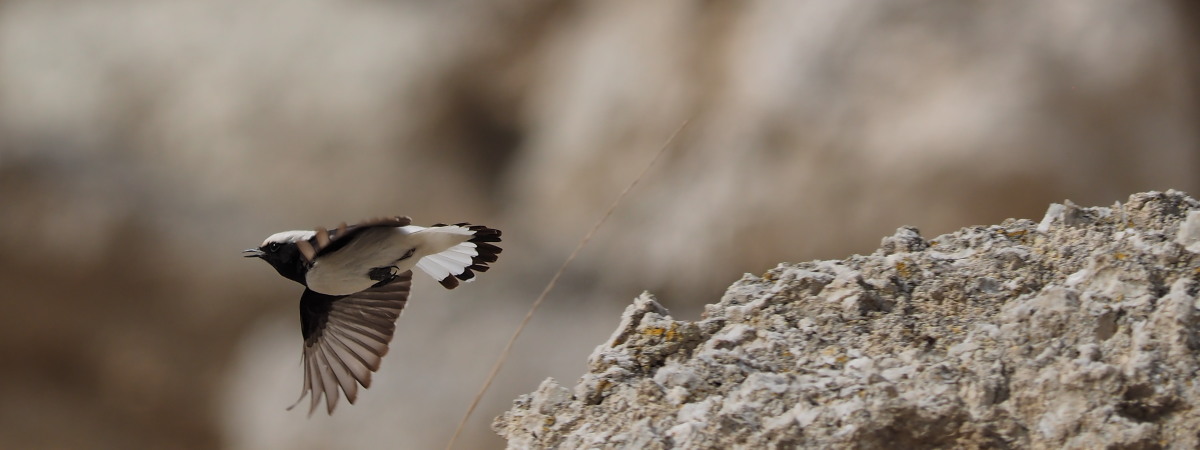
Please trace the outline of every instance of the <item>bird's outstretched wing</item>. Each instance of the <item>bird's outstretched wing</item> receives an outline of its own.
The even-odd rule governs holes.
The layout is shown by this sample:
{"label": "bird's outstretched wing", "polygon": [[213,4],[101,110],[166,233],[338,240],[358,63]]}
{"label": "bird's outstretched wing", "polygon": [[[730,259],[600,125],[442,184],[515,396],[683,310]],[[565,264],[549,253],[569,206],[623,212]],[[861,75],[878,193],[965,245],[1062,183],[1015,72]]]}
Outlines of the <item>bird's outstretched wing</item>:
{"label": "bird's outstretched wing", "polygon": [[411,271],[407,271],[360,293],[343,296],[331,296],[306,289],[301,297],[300,306],[301,325],[304,342],[303,356],[304,380],[300,397],[289,409],[294,408],[306,395],[311,394],[310,416],[316,409],[323,395],[326,399],[327,411],[331,415],[339,399],[339,387],[351,404],[355,402],[360,384],[364,388],[370,387],[372,372],[379,370],[382,357],[386,354],[395,329],[395,322],[405,305],[411,289]]}
{"label": "bird's outstretched wing", "polygon": [[365,220],[353,225],[340,224],[337,228],[330,230],[319,226],[315,231],[313,237],[305,241],[300,241],[296,243],[306,263],[310,264],[320,255],[338,250],[351,240],[353,236],[367,229],[377,227],[403,227],[411,224],[411,218],[404,216],[396,216],[392,217],[381,217]]}

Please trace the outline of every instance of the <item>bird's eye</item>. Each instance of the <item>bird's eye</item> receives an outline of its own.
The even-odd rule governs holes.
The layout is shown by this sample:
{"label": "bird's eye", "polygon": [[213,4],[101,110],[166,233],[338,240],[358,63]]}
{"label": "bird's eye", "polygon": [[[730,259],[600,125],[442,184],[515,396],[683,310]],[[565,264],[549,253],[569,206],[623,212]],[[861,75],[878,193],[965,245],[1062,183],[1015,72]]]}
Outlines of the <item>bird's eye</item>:
{"label": "bird's eye", "polygon": [[265,250],[269,252],[273,252],[278,251],[282,244],[278,243],[273,243],[275,242],[268,244],[265,248]]}

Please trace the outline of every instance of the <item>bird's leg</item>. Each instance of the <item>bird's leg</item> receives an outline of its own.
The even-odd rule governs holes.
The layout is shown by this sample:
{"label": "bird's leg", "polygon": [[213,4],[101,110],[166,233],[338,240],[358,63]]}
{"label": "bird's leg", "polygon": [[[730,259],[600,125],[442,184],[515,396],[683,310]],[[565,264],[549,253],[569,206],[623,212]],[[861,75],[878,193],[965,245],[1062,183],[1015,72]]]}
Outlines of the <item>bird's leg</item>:
{"label": "bird's leg", "polygon": [[398,268],[394,266],[385,266],[373,268],[368,272],[369,279],[383,283],[389,282],[396,277]]}

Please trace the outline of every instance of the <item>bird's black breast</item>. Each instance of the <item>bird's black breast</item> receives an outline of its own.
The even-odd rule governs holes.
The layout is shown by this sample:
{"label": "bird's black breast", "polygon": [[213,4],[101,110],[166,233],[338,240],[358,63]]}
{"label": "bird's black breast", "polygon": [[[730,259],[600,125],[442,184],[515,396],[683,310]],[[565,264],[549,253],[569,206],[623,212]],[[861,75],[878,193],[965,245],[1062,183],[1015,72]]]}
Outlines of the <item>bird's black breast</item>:
{"label": "bird's black breast", "polygon": [[307,289],[305,289],[300,301],[300,317],[302,336],[308,346],[325,326],[328,321],[333,302],[343,297],[324,294]]}

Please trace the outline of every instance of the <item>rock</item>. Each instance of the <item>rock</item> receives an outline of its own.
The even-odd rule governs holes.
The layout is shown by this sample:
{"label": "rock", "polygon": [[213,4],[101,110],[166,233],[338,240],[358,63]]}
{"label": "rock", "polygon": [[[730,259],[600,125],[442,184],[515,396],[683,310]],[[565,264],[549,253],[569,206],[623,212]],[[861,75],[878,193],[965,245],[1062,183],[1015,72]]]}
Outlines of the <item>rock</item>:
{"label": "rock", "polygon": [[1200,447],[1200,416],[1192,413],[1200,398],[1194,378],[1200,371],[1200,323],[1196,310],[1200,261],[1190,249],[1196,246],[1199,202],[1178,191],[1138,193],[1121,205],[1085,208],[1068,203],[1051,206],[1042,222],[1008,219],[999,225],[970,227],[925,241],[914,228],[901,228],[872,255],[781,265],[760,276],[745,275],[696,322],[674,320],[648,293],[638,297],[622,316],[620,328],[589,357],[589,371],[572,390],[549,378],[533,394],[521,396],[492,426],[515,448],[587,448],[604,445],[643,448],[927,448],[931,447],[1112,448]]}

